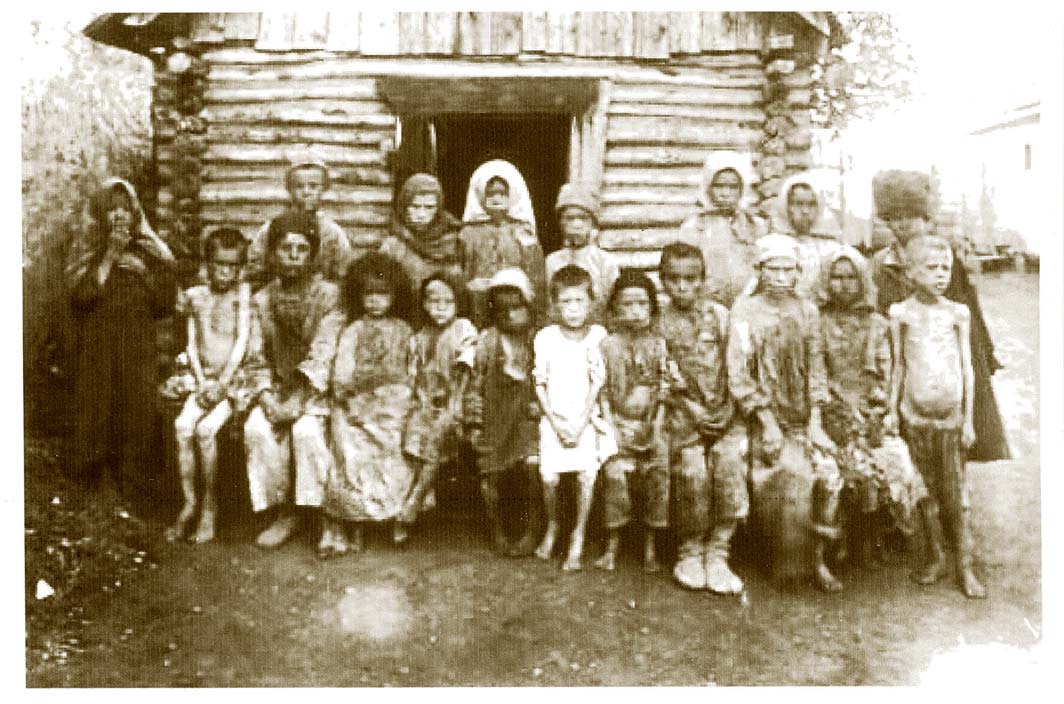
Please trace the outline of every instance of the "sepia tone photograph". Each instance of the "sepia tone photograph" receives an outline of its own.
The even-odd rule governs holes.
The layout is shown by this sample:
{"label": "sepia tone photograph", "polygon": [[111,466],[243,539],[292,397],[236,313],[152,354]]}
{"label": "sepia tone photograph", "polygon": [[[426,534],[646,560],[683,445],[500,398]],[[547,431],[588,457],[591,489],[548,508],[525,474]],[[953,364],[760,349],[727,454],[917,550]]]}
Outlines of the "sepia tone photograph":
{"label": "sepia tone photograph", "polygon": [[12,28],[21,49],[24,688],[791,686],[991,686],[1048,681],[1043,615],[1043,489],[1041,427],[1045,383],[1040,348],[1042,309],[1040,266],[1045,255],[1060,298],[1062,25],[1055,14],[1006,9],[558,11],[547,7],[454,12],[309,9],[295,12],[101,12],[53,9]]}

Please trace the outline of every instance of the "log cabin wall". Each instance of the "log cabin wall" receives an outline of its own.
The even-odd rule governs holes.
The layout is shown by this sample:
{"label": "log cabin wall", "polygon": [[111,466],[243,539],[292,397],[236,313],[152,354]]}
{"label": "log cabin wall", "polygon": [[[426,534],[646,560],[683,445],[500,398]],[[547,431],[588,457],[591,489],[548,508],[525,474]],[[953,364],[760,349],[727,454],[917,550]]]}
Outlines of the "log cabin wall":
{"label": "log cabin wall", "polygon": [[[597,102],[574,122],[574,169],[599,184],[603,205],[600,243],[626,265],[652,268],[681,221],[696,210],[695,193],[705,157],[716,148],[751,152],[768,187],[748,189],[754,205],[773,195],[770,183],[808,163],[809,72],[803,65],[819,34],[791,13],[221,13],[192,15],[189,33],[191,51],[208,66],[202,113],[207,125],[207,147],[200,157],[199,217],[205,227],[228,222],[250,232],[282,209],[287,201],[283,178],[287,152],[310,145],[330,164],[331,184],[324,206],[362,249],[378,245],[390,217],[393,185],[389,154],[395,146],[397,113],[381,89],[382,79],[488,75],[521,77],[582,76],[598,83]],[[790,71],[765,71],[778,56],[779,36],[790,36],[789,53],[800,59]],[[554,203],[536,203],[536,209],[551,208]]]}

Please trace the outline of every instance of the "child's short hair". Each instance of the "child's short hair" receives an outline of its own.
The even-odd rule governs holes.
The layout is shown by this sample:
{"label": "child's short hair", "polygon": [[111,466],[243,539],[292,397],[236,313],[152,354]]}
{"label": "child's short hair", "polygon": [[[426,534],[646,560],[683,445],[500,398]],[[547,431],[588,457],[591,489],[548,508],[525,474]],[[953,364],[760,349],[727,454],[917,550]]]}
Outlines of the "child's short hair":
{"label": "child's short hair", "polygon": [[285,174],[285,186],[286,190],[291,191],[293,184],[293,178],[295,173],[299,171],[312,170],[318,171],[322,174],[323,180],[323,189],[327,189],[329,185],[329,174],[326,166],[323,162],[313,161],[299,161],[288,168]]}
{"label": "child's short hair", "polygon": [[219,227],[209,233],[204,243],[204,257],[207,262],[211,261],[217,251],[222,249],[229,250],[236,249],[240,251],[240,260],[242,265],[247,262],[247,252],[249,244],[240,231],[231,227]]}
{"label": "child's short hair", "polygon": [[455,297],[456,309],[456,318],[468,318],[470,307],[468,291],[462,280],[450,274],[443,272],[436,272],[423,280],[419,288],[418,299],[421,304],[418,313],[420,323],[424,324],[429,320],[424,303],[428,286],[432,283],[438,281],[443,283],[451,290]]}
{"label": "child's short hair", "polygon": [[923,235],[910,240],[905,247],[905,255],[910,265],[917,265],[925,261],[927,256],[932,253],[945,253],[948,257],[952,266],[952,250],[948,241],[938,235]]}
{"label": "child's short hair", "polygon": [[320,244],[320,236],[317,215],[297,210],[289,210],[270,221],[267,233],[267,252],[272,253],[286,234],[293,233],[299,233],[306,237],[311,247],[312,257],[317,255]]}
{"label": "child's short hair", "polygon": [[555,273],[550,282],[550,295],[552,300],[556,300],[561,291],[568,288],[585,287],[590,298],[594,300],[593,283],[590,273],[581,267],[571,264],[563,267]]}
{"label": "child's short hair", "polygon": [[790,205],[793,198],[794,192],[800,189],[804,189],[808,191],[816,198],[816,192],[811,184],[804,181],[799,181],[794,183],[788,189],[786,195],[786,204]]}
{"label": "child's short hair", "polygon": [[640,288],[646,291],[650,302],[651,312],[651,317],[656,318],[659,310],[656,287],[649,277],[641,270],[626,267],[621,269],[608,298],[608,309],[612,312],[617,299],[624,290],[630,288]]}
{"label": "child's short hair", "polygon": [[663,247],[659,264],[659,272],[663,273],[666,265],[675,260],[694,259],[698,260],[701,264],[703,278],[706,276],[707,270],[706,264],[703,253],[698,247],[686,242],[672,242]]}
{"label": "child's short hair", "polygon": [[354,321],[364,315],[363,298],[367,287],[366,283],[371,280],[385,283],[392,295],[392,305],[388,312],[390,316],[410,322],[414,313],[412,290],[409,278],[398,261],[387,255],[379,252],[369,252],[353,262],[348,269],[343,281],[343,303],[350,321]]}

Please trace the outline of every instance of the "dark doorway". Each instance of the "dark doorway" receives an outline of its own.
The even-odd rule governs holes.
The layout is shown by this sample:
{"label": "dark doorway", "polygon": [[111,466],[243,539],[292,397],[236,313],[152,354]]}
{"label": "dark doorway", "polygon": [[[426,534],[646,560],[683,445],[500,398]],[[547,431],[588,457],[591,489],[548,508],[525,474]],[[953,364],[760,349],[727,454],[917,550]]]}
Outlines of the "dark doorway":
{"label": "dark doorway", "polygon": [[561,246],[552,209],[560,186],[567,180],[569,165],[570,117],[564,114],[550,113],[521,114],[512,116],[456,113],[435,116],[437,174],[442,182],[448,209],[458,217],[462,217],[470,177],[477,166],[491,159],[503,159],[512,163],[525,178],[533,203],[538,234],[545,253],[550,253]]}

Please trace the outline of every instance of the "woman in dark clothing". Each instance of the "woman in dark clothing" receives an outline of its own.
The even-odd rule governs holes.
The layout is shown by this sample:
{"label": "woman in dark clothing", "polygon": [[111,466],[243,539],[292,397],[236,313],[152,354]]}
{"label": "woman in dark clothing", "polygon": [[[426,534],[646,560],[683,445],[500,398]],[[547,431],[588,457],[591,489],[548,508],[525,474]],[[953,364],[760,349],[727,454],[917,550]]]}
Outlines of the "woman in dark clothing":
{"label": "woman in dark clothing", "polygon": [[[913,286],[906,274],[904,246],[913,237],[927,233],[930,217],[929,208],[930,194],[929,177],[917,172],[888,171],[877,174],[873,182],[874,198],[878,216],[888,224],[895,238],[890,245],[876,253],[873,259],[873,277],[877,290],[877,310],[885,316],[890,306],[907,298],[913,291]],[[971,318],[970,344],[975,378],[973,408],[976,442],[966,455],[969,461],[990,461],[1012,458],[990,377],[1002,366],[994,355],[993,343],[984,319],[976,290],[969,279],[961,259],[955,252],[951,279],[945,295],[948,299],[968,306]]]}
{"label": "woman in dark clothing", "polygon": [[125,496],[150,496],[148,463],[155,418],[154,407],[157,361],[154,320],[172,311],[176,290],[173,255],[168,247],[151,229],[130,183],[114,177],[105,181],[90,200],[82,236],[71,244],[64,273],[80,329],[74,393],[75,410],[74,469],[76,476],[93,484],[101,479],[105,466],[111,466],[115,483]]}

